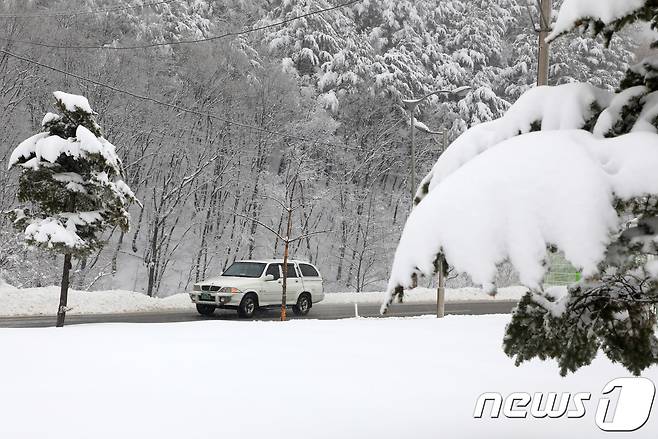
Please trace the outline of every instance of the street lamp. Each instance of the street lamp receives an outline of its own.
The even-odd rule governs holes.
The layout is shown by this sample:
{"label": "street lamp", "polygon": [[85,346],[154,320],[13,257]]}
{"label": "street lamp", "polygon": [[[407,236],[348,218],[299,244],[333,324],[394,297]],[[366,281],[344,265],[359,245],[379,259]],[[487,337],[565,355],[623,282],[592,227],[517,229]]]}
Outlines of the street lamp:
{"label": "street lamp", "polygon": [[[414,116],[414,111],[418,105],[431,96],[441,94],[447,94],[453,96],[461,97],[471,90],[471,86],[463,86],[452,90],[438,90],[430,93],[418,99],[410,99],[402,101],[409,111],[409,115],[411,138],[410,168],[411,202],[411,208],[413,208],[416,191],[415,136],[416,122]],[[437,307],[437,318],[442,318],[445,314],[445,289],[446,265],[444,256],[440,255],[437,262],[438,268]],[[419,129],[429,134],[443,134],[443,151],[445,151],[446,145],[446,132],[436,132],[429,129],[423,124]],[[414,272],[412,279],[412,287],[417,287],[417,276]]]}
{"label": "street lamp", "polygon": [[[446,94],[459,97],[464,96],[467,92],[471,90],[471,86],[464,86],[451,90],[443,89],[432,92],[418,99],[414,99],[402,100],[409,112],[411,143],[411,179],[411,204],[412,208],[416,191],[416,176],[415,153],[415,131],[416,125],[414,115],[414,111],[418,105],[430,97],[439,94]],[[440,134],[427,129],[422,130],[430,134]]]}

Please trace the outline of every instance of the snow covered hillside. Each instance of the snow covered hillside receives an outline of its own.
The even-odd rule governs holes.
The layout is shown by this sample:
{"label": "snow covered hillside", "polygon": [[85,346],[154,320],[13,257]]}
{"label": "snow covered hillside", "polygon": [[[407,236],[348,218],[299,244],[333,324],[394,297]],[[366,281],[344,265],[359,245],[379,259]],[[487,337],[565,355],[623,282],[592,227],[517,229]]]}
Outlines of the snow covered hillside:
{"label": "snow covered hillside", "polygon": [[[99,291],[85,291],[69,290],[69,314],[99,314],[122,313],[185,311],[197,313],[187,294],[182,293],[163,298],[152,298],[142,293],[121,290]],[[54,315],[59,301],[59,287],[55,286],[39,288],[18,289],[6,284],[0,284],[0,316],[21,316]],[[476,288],[447,289],[446,301],[489,300],[519,300],[527,290],[522,287],[500,288],[495,299]],[[385,299],[385,292],[356,293],[347,292],[343,293],[327,293],[322,304],[369,303],[382,303]],[[405,296],[405,302],[434,302],[436,298],[436,289],[418,288],[408,292]]]}
{"label": "snow covered hillside", "polygon": [[[517,369],[499,348],[507,316],[432,318],[351,319],[339,321],[243,322],[207,322],[168,324],[112,324],[73,326],[62,329],[0,329],[3,351],[0,438],[113,439],[128,437],[181,438],[374,438],[378,439],[495,438],[655,438],[658,434],[658,417],[655,412],[643,428],[625,437],[599,431],[594,418],[601,391],[610,380],[627,374],[624,369],[599,356],[590,367],[561,379],[550,362],[533,361]],[[586,415],[579,419],[505,419],[473,419],[476,400],[483,392],[499,392],[505,396],[513,392],[591,392],[592,400],[585,401]],[[648,369],[644,375],[658,383],[658,368]]]}

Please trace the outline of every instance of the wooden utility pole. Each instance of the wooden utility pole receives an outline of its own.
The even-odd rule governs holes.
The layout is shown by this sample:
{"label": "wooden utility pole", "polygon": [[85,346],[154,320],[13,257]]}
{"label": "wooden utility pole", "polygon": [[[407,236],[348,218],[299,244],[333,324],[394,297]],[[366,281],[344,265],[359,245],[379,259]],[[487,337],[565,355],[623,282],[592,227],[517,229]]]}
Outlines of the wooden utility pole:
{"label": "wooden utility pole", "polygon": [[280,320],[285,322],[287,318],[286,310],[287,293],[288,265],[289,248],[290,240],[290,236],[292,228],[292,209],[289,205],[286,209],[287,211],[287,219],[286,236],[284,242],[284,253],[282,271],[283,275],[282,286],[282,298]]}
{"label": "wooden utility pole", "polygon": [[538,70],[537,85],[539,86],[548,85],[550,46],[546,40],[551,31],[552,13],[552,0],[538,0],[540,12],[539,25],[539,39],[538,62]]}

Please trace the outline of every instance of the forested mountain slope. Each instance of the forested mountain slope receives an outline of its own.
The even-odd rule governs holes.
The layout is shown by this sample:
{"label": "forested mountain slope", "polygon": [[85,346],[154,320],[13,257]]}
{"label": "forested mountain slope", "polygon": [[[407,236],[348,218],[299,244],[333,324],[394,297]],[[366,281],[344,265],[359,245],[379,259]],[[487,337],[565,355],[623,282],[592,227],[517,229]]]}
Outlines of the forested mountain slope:
{"label": "forested mountain slope", "polygon": [[[536,38],[523,0],[420,0],[416,1],[366,0],[296,20],[291,18],[339,5],[342,1],[158,0],[0,0],[0,49],[96,82],[91,82],[0,54],[0,210],[16,208],[16,173],[6,171],[7,156],[16,145],[40,127],[42,115],[52,107],[51,91],[60,90],[85,95],[99,114],[97,119],[124,162],[126,180],[144,206],[133,206],[131,232],[111,232],[108,247],[91,258],[76,262],[74,283],[79,287],[128,288],[162,295],[180,291],[196,279],[218,272],[235,258],[280,256],[283,244],[251,218],[283,233],[286,219],[279,203],[292,176],[299,175],[295,196],[302,204],[293,217],[294,236],[309,235],[293,244],[293,256],[317,263],[332,289],[371,289],[382,285],[410,203],[408,121],[400,100],[437,89],[471,85],[472,91],[458,103],[439,96],[428,100],[416,117],[434,129],[448,128],[450,141],[471,125],[499,117],[535,80]],[[551,79],[554,84],[595,77],[600,88],[616,89],[634,49],[623,35],[614,39],[610,49],[586,39],[554,44]],[[58,275],[50,256],[25,249],[4,217],[0,237],[0,277],[23,286],[53,283]],[[441,151],[440,139],[418,133],[418,176],[427,171]],[[245,33],[241,31],[262,27],[267,29]],[[193,42],[226,34],[224,38]]]}

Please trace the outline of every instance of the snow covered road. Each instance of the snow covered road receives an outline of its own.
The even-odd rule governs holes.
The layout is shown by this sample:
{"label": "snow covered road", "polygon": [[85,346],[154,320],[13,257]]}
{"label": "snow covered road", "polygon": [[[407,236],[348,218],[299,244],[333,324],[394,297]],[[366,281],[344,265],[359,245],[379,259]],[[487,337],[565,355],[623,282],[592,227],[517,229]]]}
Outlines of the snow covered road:
{"label": "snow covered road", "polygon": [[[165,324],[103,324],[41,329],[0,329],[2,345],[0,414],[0,437],[7,438],[170,438],[432,438],[599,438],[655,438],[658,433],[656,409],[644,428],[629,436],[601,432],[595,424],[594,413],[604,384],[628,373],[601,356],[591,365],[563,379],[553,363],[534,361],[517,369],[500,348],[506,316],[450,316],[440,320],[432,318],[353,319],[336,321],[298,320],[284,323],[215,321]],[[472,419],[477,397],[484,392],[592,392],[585,417],[578,419]],[[650,368],[645,375],[658,383],[658,368]]]}

